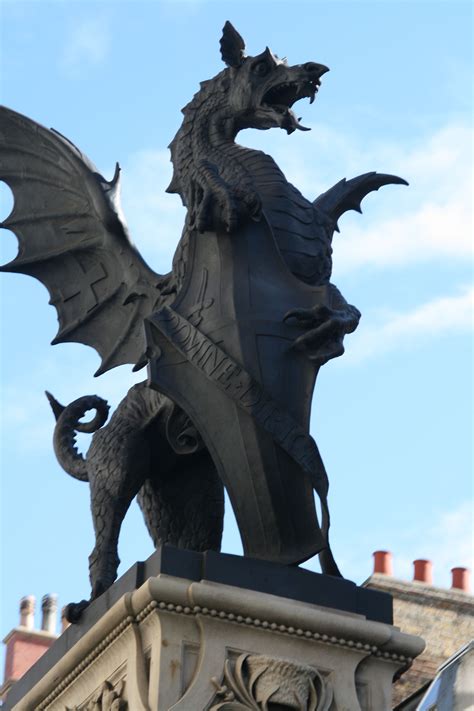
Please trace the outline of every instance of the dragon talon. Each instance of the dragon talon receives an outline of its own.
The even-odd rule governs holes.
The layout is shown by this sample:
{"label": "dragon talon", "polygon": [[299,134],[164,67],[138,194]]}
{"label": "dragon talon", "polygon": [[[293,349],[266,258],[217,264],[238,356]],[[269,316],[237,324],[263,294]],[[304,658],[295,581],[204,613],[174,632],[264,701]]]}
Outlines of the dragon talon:
{"label": "dragon talon", "polygon": [[293,318],[299,320],[304,320],[308,321],[312,319],[312,315],[308,311],[307,309],[293,309],[284,314],[283,321],[285,322]]}

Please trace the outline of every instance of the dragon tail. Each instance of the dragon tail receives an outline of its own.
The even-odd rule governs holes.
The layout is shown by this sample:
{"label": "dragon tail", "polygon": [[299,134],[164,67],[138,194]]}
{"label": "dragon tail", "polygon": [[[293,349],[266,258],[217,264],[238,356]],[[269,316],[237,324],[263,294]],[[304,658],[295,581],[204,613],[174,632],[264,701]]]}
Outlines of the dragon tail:
{"label": "dragon tail", "polygon": [[[53,439],[54,450],[58,461],[61,466],[68,474],[81,481],[88,481],[87,464],[82,454],[78,452],[76,445],[76,432],[92,433],[99,429],[107,420],[109,409],[107,402],[98,396],[86,396],[79,398],[66,406],[61,405],[47,390],[46,395],[53,411],[56,421]],[[90,421],[85,423],[80,421],[88,411],[96,409],[96,414]]]}

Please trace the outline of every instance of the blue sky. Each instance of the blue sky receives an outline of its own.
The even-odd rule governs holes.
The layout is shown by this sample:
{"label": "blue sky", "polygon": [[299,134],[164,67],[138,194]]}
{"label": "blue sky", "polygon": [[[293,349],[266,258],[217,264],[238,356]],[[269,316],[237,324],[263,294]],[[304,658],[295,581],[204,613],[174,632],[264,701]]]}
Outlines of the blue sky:
{"label": "blue sky", "polygon": [[[470,197],[472,154],[470,2],[446,2],[263,2],[35,2],[2,2],[1,102],[70,137],[109,178],[118,159],[123,169],[123,205],[134,240],[153,269],[166,273],[185,217],[178,197],[163,193],[172,173],[167,148],[181,122],[180,110],[203,81],[221,70],[218,42],[225,19],[230,19],[246,40],[249,54],[258,54],[267,45],[293,63],[316,61],[330,66],[315,103],[298,105],[310,133],[242,132],[239,142],[271,152],[292,182],[311,199],[339,180],[372,170],[399,174],[410,182],[410,187],[389,186],[365,199],[363,216],[350,213],[342,218],[335,242],[333,281],[363,315],[358,331],[346,339],[346,355],[322,368],[316,388],[311,429],[329,470],[333,549],[345,575],[359,583],[370,574],[374,549],[393,550],[396,576],[409,579],[414,558],[433,559],[436,585],[449,586],[450,566],[472,564],[472,448],[472,268],[470,249],[472,222]],[[51,444],[54,421],[43,393],[48,388],[62,403],[95,392],[116,405],[135,379],[126,366],[93,380],[99,356],[82,345],[48,346],[56,331],[56,317],[43,286],[27,276],[1,276],[2,487],[2,587],[1,630],[4,634],[16,623],[19,597],[57,592],[61,605],[89,596],[87,558],[93,544],[87,485],[69,478],[55,461]],[[153,551],[136,504],[126,519],[120,544],[121,572]],[[223,551],[241,552],[233,518],[228,509]],[[2,230],[0,245],[2,263],[16,254],[15,239]],[[4,194],[2,217],[7,215],[12,201]]]}

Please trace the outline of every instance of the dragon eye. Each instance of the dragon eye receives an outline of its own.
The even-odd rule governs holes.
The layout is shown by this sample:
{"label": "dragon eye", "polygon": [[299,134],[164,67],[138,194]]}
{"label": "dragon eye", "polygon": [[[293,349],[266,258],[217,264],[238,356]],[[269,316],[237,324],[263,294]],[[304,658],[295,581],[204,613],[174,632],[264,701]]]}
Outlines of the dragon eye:
{"label": "dragon eye", "polygon": [[256,74],[261,77],[265,76],[270,70],[270,68],[267,62],[263,61],[259,61],[252,66],[252,71]]}

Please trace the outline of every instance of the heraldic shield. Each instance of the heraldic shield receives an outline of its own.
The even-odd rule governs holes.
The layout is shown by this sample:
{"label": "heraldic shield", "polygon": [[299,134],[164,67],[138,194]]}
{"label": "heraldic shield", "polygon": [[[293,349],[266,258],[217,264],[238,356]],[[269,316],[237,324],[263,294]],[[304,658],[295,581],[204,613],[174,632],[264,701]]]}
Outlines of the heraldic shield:
{"label": "heraldic shield", "polygon": [[[311,402],[318,366],[292,346],[302,328],[284,320],[285,314],[295,307],[306,308],[328,304],[327,286],[311,287],[298,280],[288,269],[281,257],[268,222],[264,218],[259,222],[248,222],[233,233],[195,232],[191,235],[185,281],[175,301],[154,313],[146,322],[150,385],[166,394],[184,410],[199,431],[230,497],[239,528],[246,556],[287,564],[301,563],[327,546],[327,478],[316,444],[309,434]],[[313,488],[320,496],[323,514],[322,531],[319,524],[314,501]]]}

